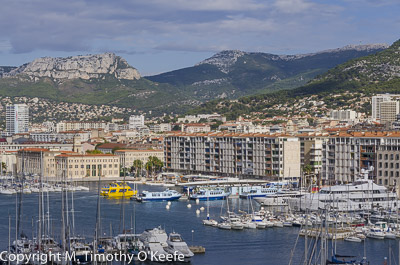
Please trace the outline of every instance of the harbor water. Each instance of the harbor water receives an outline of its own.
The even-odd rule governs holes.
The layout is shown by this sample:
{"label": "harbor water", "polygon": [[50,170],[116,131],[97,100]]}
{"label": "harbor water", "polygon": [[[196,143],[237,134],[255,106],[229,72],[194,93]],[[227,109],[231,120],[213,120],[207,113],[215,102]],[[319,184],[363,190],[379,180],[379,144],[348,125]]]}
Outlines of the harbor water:
{"label": "harbor water", "polygon": [[[206,254],[196,254],[190,263],[198,265],[219,265],[223,264],[240,265],[255,265],[262,264],[266,265],[288,264],[293,255],[293,264],[299,264],[303,257],[304,241],[303,236],[298,238],[299,228],[294,227],[236,230],[222,230],[214,227],[204,226],[201,221],[206,218],[208,204],[211,218],[217,219],[227,211],[226,201],[202,201],[198,204],[194,201],[173,201],[169,210],[166,209],[167,202],[147,202],[141,203],[131,200],[116,200],[101,198],[101,234],[105,235],[122,233],[123,229],[138,233],[142,232],[146,229],[160,226],[165,229],[167,233],[174,231],[180,233],[188,245],[199,245],[205,247]],[[74,234],[85,236],[88,241],[92,240],[95,230],[97,203],[97,189],[95,183],[90,183],[92,190],[74,192],[74,211],[75,229]],[[337,241],[337,253],[344,255],[355,255],[359,259],[363,257],[365,251],[370,264],[384,264],[384,257],[388,257],[389,249],[393,249],[392,260],[398,261],[399,240],[382,240],[366,239],[365,243],[356,243],[341,241]],[[0,195],[0,247],[3,251],[8,247],[9,215],[11,216],[11,240],[15,239],[16,195]],[[36,233],[38,216],[38,193],[22,195],[21,220],[21,230],[30,238]],[[60,242],[61,216],[61,193],[49,193],[50,207],[51,230],[56,240]],[[230,211],[252,211],[248,200],[242,199],[229,199]],[[146,190],[160,191],[166,189],[162,187],[139,185],[139,191]],[[195,212],[202,207],[206,209],[199,214]],[[259,206],[253,201],[253,206],[257,211]],[[297,238],[297,245],[292,254]],[[73,201],[68,201],[70,207]],[[190,203],[192,208],[186,207]],[[72,219],[72,212],[68,214]],[[124,215],[126,220],[121,220]],[[48,194],[44,194],[45,200]]]}

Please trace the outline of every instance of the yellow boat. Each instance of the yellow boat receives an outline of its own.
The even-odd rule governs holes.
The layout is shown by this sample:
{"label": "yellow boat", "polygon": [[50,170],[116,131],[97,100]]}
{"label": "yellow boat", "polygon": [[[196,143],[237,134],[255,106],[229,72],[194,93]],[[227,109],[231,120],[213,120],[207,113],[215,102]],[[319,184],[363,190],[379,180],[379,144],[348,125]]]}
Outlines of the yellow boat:
{"label": "yellow boat", "polygon": [[107,186],[102,188],[100,194],[102,196],[104,196],[108,198],[121,198],[126,197],[124,198],[129,198],[137,194],[137,190],[134,190],[128,185],[124,182],[114,182],[112,183],[111,183]]}

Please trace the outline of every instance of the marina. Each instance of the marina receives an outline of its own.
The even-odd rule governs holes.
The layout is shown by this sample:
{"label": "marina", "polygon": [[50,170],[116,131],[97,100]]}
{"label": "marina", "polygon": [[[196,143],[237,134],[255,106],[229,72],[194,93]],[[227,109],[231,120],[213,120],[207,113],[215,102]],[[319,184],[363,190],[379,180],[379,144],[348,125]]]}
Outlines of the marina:
{"label": "marina", "polygon": [[[245,253],[251,264],[289,264],[290,259],[295,264],[299,264],[304,250],[301,243],[305,238],[304,224],[307,224],[307,236],[310,240],[319,236],[324,218],[329,221],[330,227],[327,231],[328,242],[336,242],[337,253],[352,255],[363,257],[365,247],[370,264],[381,264],[384,257],[388,256],[389,245],[393,251],[392,255],[397,256],[398,235],[396,222],[398,218],[396,214],[385,215],[376,213],[369,215],[381,220],[387,216],[391,216],[391,224],[381,221],[375,222],[376,225],[368,224],[364,218],[358,215],[337,214],[326,217],[316,213],[308,215],[285,212],[271,212],[251,199],[230,198],[226,200],[186,201],[174,201],[170,202],[152,201],[140,204],[133,200],[123,199],[116,200],[98,196],[95,183],[85,183],[90,187],[90,191],[73,191],[74,210],[74,219],[77,224],[70,238],[77,253],[90,253],[93,249],[90,245],[95,235],[97,202],[99,198],[101,206],[101,221],[98,242],[102,242],[98,252],[114,253],[122,250],[133,253],[141,248],[146,250],[143,235],[146,231],[161,231],[162,239],[159,245],[167,254],[168,238],[178,238],[177,242],[185,242],[188,247],[192,264],[219,264],[227,262],[231,264],[243,264],[243,256],[239,253]],[[38,231],[32,223],[37,216],[38,193],[22,194],[20,233],[32,236],[25,239],[18,236],[21,245],[28,244]],[[59,232],[62,228],[59,221],[62,217],[60,212],[63,203],[60,193],[49,193],[49,198],[52,203],[48,219],[44,223],[49,222],[45,229],[52,232],[55,237],[48,237],[44,242],[48,245],[58,246],[58,242],[62,241]],[[15,222],[15,196],[2,195],[1,205],[2,217],[0,237],[8,239],[8,216],[10,214],[11,224]],[[160,193],[165,191],[162,187],[138,184],[138,190]],[[394,239],[368,235],[378,229],[385,235],[390,225]],[[10,225],[10,234],[12,243],[16,236],[15,226]],[[270,257],[275,250],[283,253],[279,260]],[[7,240],[1,240],[1,249],[8,249]],[[218,220],[216,224],[211,223],[205,224],[206,220]],[[121,219],[121,211],[124,211],[125,218]],[[295,245],[297,245],[296,251],[292,253]],[[268,258],[270,263],[262,262]],[[351,245],[351,254],[347,247]]]}

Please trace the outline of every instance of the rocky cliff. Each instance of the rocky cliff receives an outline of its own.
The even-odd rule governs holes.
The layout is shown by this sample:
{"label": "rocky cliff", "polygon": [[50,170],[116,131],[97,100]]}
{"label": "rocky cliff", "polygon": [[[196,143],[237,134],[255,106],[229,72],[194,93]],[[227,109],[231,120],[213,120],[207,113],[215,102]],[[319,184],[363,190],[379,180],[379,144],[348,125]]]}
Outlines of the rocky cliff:
{"label": "rocky cliff", "polygon": [[75,56],[64,58],[55,58],[47,57],[39,58],[3,74],[3,77],[21,76],[22,75],[27,76],[32,80],[36,81],[43,77],[47,77],[57,81],[68,79],[84,79],[82,80],[105,78],[106,75],[111,75],[118,79],[131,80],[136,80],[141,78],[139,72],[128,64],[126,60],[121,57],[117,56],[113,53],[104,53],[102,54],[79,56]]}

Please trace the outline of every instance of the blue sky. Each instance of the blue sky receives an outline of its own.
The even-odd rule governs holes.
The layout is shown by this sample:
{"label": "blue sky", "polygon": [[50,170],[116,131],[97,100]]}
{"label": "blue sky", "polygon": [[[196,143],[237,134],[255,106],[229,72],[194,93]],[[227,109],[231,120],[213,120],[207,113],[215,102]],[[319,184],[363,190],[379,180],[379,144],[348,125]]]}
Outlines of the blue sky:
{"label": "blue sky", "polygon": [[143,75],[155,74],[193,65],[221,50],[234,49],[282,54],[305,53],[340,47],[351,44],[386,43],[390,44],[400,38],[400,0],[265,0],[106,0],[70,0],[66,1],[50,0],[0,0],[0,65],[20,65],[38,57],[49,56],[64,56],[99,53],[107,51],[114,52],[123,57]]}

